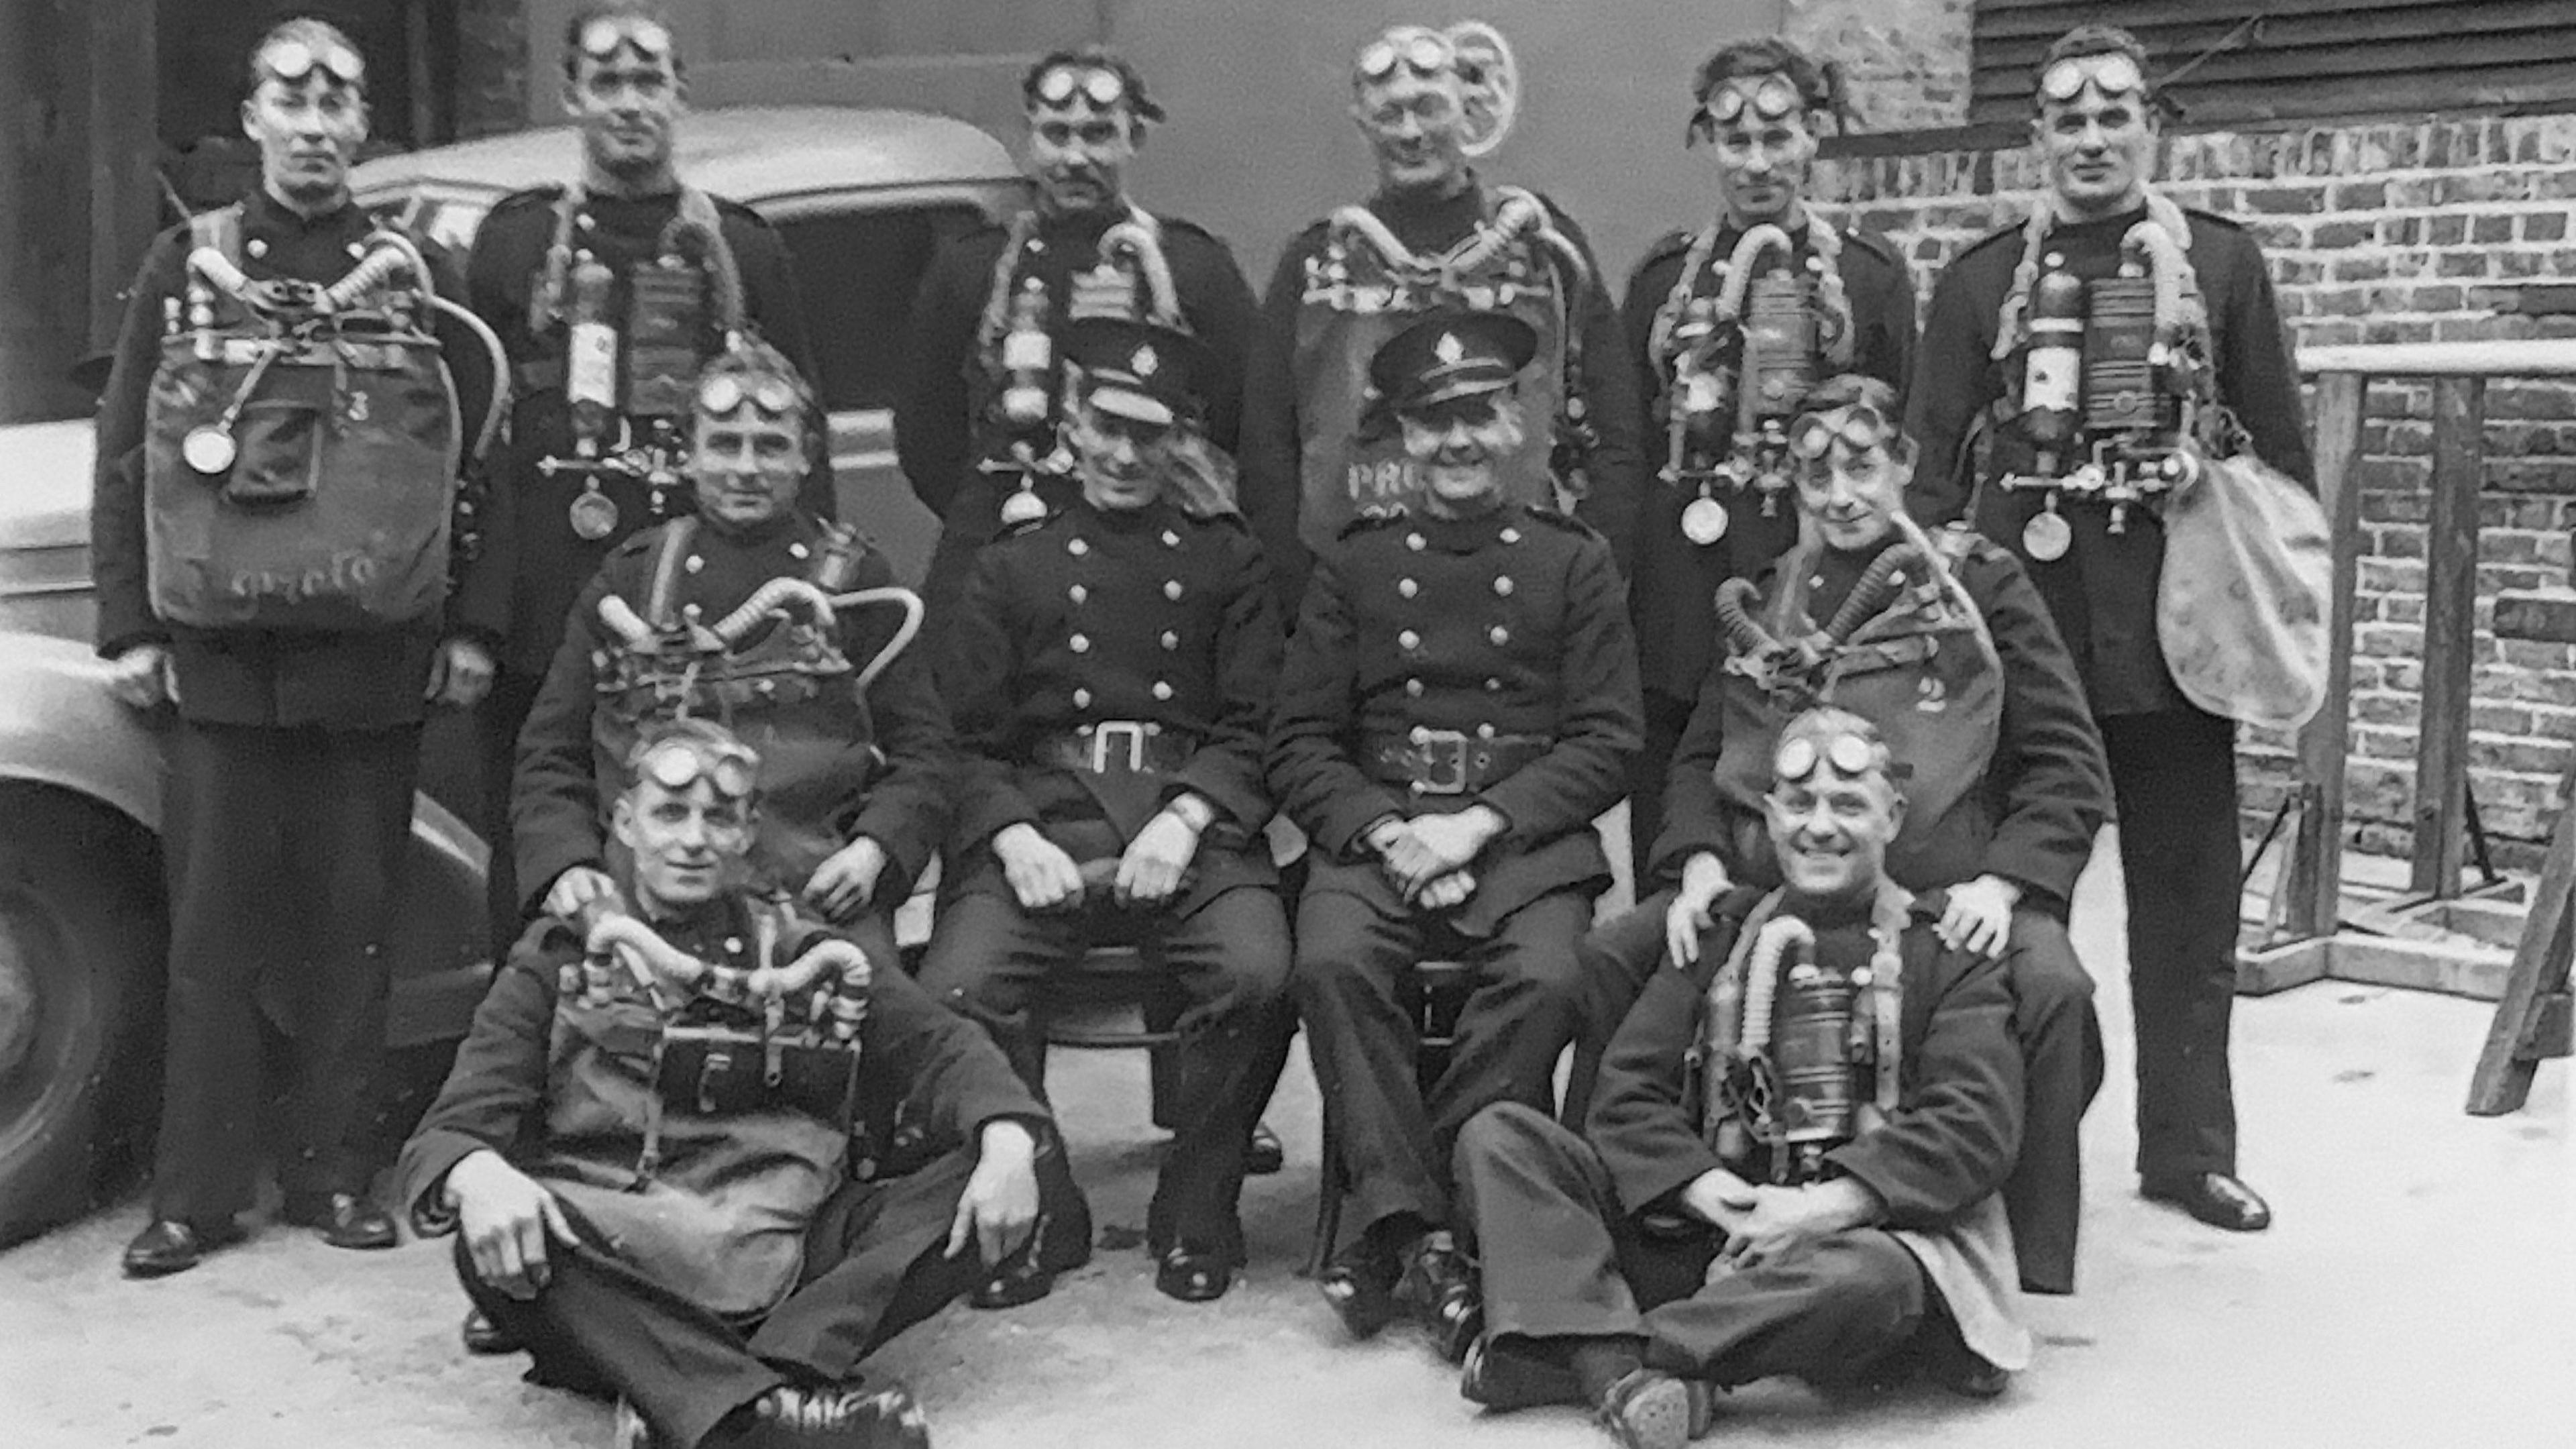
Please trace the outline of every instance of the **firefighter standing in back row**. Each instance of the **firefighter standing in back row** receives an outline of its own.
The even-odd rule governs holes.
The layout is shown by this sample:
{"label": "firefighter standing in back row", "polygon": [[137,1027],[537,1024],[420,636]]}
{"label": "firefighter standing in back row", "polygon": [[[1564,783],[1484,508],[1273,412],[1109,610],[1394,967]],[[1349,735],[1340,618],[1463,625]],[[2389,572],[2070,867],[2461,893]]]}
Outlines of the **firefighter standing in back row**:
{"label": "firefighter standing in back row", "polygon": [[1080,490],[1068,456],[1057,446],[1065,375],[1059,358],[1065,325],[1081,316],[1106,316],[1176,328],[1193,334],[1211,355],[1202,429],[1190,466],[1232,473],[1208,448],[1231,456],[1238,439],[1244,361],[1256,315],[1250,289],[1226,244],[1194,223],[1144,210],[1127,194],[1126,175],[1150,125],[1165,118],[1132,64],[1102,47],[1051,52],[1021,80],[1027,128],[1019,159],[1034,186],[1035,207],[1006,223],[982,226],[944,244],[925,271],[907,334],[913,371],[895,414],[898,459],[914,493],[943,521],[943,532],[922,586],[936,628],[965,591],[977,553],[1008,523],[1032,521]]}
{"label": "firefighter standing in back row", "polygon": [[1717,215],[1704,226],[1674,231],[1652,245],[1628,281],[1623,326],[1638,364],[1648,465],[1659,481],[1648,485],[1638,524],[1629,600],[1639,642],[1647,741],[1632,772],[1630,835],[1636,875],[1642,882],[1661,821],[1666,770],[1717,648],[1710,615],[1716,588],[1729,577],[1755,577],[1797,540],[1798,524],[1784,429],[1814,382],[1840,372],[1875,377],[1903,393],[1914,339],[1914,295],[1909,268],[1883,241],[1838,229],[1807,209],[1803,192],[1824,124],[1844,108],[1839,76],[1785,40],[1766,36],[1719,48],[1697,70],[1688,139],[1708,144],[1717,185]]}
{"label": "firefighter standing in back row", "polygon": [[2233,725],[2185,699],[2160,647],[2156,614],[2166,548],[2156,510],[2156,441],[2176,431],[2161,367],[2148,345],[2155,276],[2121,276],[2157,267],[2196,278],[2216,388],[2198,414],[2240,432],[2232,443],[2313,488],[2297,378],[2260,248],[2232,222],[2179,208],[2150,188],[2161,124],[2143,47],[2124,30],[2084,25],[2057,40],[2038,67],[2034,128],[2049,183],[2030,222],[1980,241],[1950,264],[1932,296],[1907,425],[1922,450],[1913,509],[1927,523],[1963,518],[2022,557],[2075,660],[2108,750],[2127,899],[2131,985],[2138,1034],[2138,1160],[2143,1192],[2221,1228],[2249,1232],[2269,1225],[2269,1206],[2236,1176],[2235,1116],[2228,1062],[2240,872]]}
{"label": "firefighter standing in back row", "polygon": [[135,281],[98,422],[92,546],[100,647],[119,697],[140,709],[173,703],[163,835],[170,920],[166,1077],[147,1224],[123,1253],[130,1276],[176,1273],[244,1234],[235,1217],[253,1204],[265,1008],[295,1041],[298,1070],[286,1101],[283,1216],[346,1248],[392,1247],[394,1224],[366,1195],[373,1165],[365,1146],[386,1028],[385,933],[404,869],[423,718],[432,706],[471,707],[491,681],[509,549],[498,535],[469,557],[451,546],[458,446],[488,414],[483,343],[429,302],[420,252],[386,233],[352,200],[347,171],[369,128],[362,57],[336,27],[304,18],[275,27],[253,49],[241,123],[261,153],[260,183],[243,202],[160,236]]}
{"label": "firefighter standing in back row", "polygon": [[1293,619],[1316,558],[1354,518],[1418,509],[1427,493],[1424,470],[1393,434],[1365,427],[1372,361],[1390,337],[1434,311],[1496,312],[1515,317],[1538,333],[1538,365],[1522,386],[1523,436],[1496,464],[1507,502],[1553,510],[1565,504],[1605,537],[1624,572],[1644,485],[1634,388],[1618,316],[1583,232],[1552,202],[1531,190],[1488,183],[1475,167],[1508,133],[1520,82],[1507,45],[1492,27],[1471,21],[1443,31],[1398,24],[1371,40],[1354,56],[1349,113],[1373,152],[1379,187],[1364,203],[1341,207],[1290,240],[1263,297],[1263,330],[1249,366],[1242,451],[1244,512],[1270,555],[1286,611]]}
{"label": "firefighter standing in back row", "polygon": [[[566,613],[615,547],[632,534],[688,511],[692,492],[684,468],[694,374],[733,329],[752,328],[814,378],[791,262],[778,236],[749,209],[687,187],[673,169],[675,130],[686,110],[682,61],[660,7],[640,0],[588,0],[575,8],[564,35],[564,108],[581,132],[579,180],[506,196],[482,222],[468,264],[470,303],[502,338],[511,358],[514,405],[510,444],[495,470],[520,543],[499,676],[479,720],[487,840],[507,843],[515,741],[562,638]],[[521,902],[508,851],[495,849],[489,899],[496,949],[517,935]],[[826,448],[809,473],[797,506],[826,522],[836,513]]]}

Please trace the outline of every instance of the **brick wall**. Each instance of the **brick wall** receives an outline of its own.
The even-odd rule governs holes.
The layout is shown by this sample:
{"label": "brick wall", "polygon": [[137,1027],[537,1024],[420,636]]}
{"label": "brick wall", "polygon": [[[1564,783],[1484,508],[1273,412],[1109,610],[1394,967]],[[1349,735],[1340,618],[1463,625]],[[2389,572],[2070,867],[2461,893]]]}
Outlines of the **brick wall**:
{"label": "brick wall", "polygon": [[[527,125],[526,69],[531,49],[523,0],[461,0],[456,9],[457,66],[455,112],[458,137],[467,138],[515,130]],[[550,55],[556,39],[549,36],[544,52]]]}
{"label": "brick wall", "polygon": [[[2514,311],[2526,283],[2576,280],[2576,114],[2521,118],[2420,119],[2245,134],[2183,134],[2170,140],[2160,185],[2177,201],[2243,221],[2269,254],[2285,317],[2302,344],[2576,336],[2576,316],[2533,316]],[[2471,779],[2484,822],[2507,862],[2534,860],[2551,822],[2557,782],[2576,753],[2576,648],[2494,638],[2487,630],[2495,590],[2567,583],[2576,510],[2576,386],[2498,381],[2487,389]],[[2431,447],[2429,386],[2380,383],[2372,389],[2360,479],[2366,551],[2360,567],[2349,780],[2354,840],[2366,848],[2403,852],[2408,846],[2422,644],[2424,527]],[[1980,235],[2025,216],[2041,181],[2034,155],[2022,149],[1848,159],[1819,166],[1818,195],[1840,219],[1894,240],[1912,261],[1925,296],[1942,263]],[[2290,777],[2288,739],[2251,732],[2242,744],[2249,816],[2267,817]]]}
{"label": "brick wall", "polygon": [[1782,33],[1819,56],[1833,58],[1844,70],[1854,107],[1865,130],[1880,132],[1958,126],[1966,119],[1970,88],[1969,49],[1973,0],[1786,0]]}

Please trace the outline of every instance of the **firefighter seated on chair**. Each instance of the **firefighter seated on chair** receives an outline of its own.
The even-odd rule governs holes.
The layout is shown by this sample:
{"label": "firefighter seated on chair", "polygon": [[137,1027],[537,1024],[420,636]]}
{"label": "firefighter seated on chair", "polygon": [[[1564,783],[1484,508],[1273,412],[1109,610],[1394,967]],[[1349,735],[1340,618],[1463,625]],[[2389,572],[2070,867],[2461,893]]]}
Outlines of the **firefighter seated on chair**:
{"label": "firefighter seated on chair", "polygon": [[[1192,465],[1194,437],[1217,361],[1193,336],[1153,324],[1102,317],[1074,321],[1063,335],[1070,376],[1067,436],[1082,491],[1059,511],[1016,522],[979,552],[959,607],[938,630],[940,683],[966,752],[937,920],[920,979],[941,1000],[990,1029],[1033,1090],[1043,1090],[1044,1032],[1031,1016],[1041,981],[1099,943],[1141,946],[1189,1001],[1177,1024],[1178,1121],[1146,1221],[1160,1291],[1194,1303],[1224,1294],[1244,1256],[1237,1208],[1253,1127],[1285,1060],[1289,933],[1262,827],[1273,811],[1262,778],[1262,740],[1283,643],[1264,556],[1218,475]],[[1091,1221],[1061,1157],[1049,1160],[1047,1221],[1035,1259],[985,1285],[977,1305],[1002,1308],[1044,1295],[1056,1273],[1088,1261]]]}
{"label": "firefighter seated on chair", "polygon": [[796,894],[880,960],[894,959],[891,916],[937,848],[948,821],[949,726],[925,657],[905,650],[917,630],[918,601],[894,585],[890,564],[850,526],[820,520],[796,507],[799,487],[827,437],[817,398],[782,353],[753,340],[710,361],[695,387],[690,463],[697,510],[621,543],[580,596],[521,738],[511,812],[518,879],[530,906],[565,919],[612,892],[609,811],[628,780],[624,762],[642,728],[681,715],[723,721],[761,753],[765,825],[750,858],[756,884]]}
{"label": "firefighter seated on chair", "polygon": [[[702,1449],[748,1446],[918,1446],[928,1442],[916,1407],[901,1385],[861,1387],[858,1366],[885,1341],[965,1291],[1024,1244],[1037,1218],[1035,1160],[1054,1136],[1046,1114],[983,1034],[944,1011],[901,972],[788,899],[758,894],[739,883],[754,859],[762,760],[722,726],[696,719],[650,726],[627,760],[609,826],[619,846],[613,880],[626,907],[541,915],[498,974],[442,1092],[402,1156],[401,1200],[424,1235],[456,1230],[459,1275],[479,1308],[534,1357],[534,1381],[622,1398],[620,1444]],[[908,1174],[886,1171],[885,1141],[899,1102],[924,1122],[935,1156]]]}
{"label": "firefighter seated on chair", "polygon": [[1676,1449],[1707,1427],[1715,1390],[1778,1374],[1818,1381],[1884,1376],[1893,1355],[1921,1352],[1954,1389],[1989,1396],[2029,1360],[2030,1336],[2018,1322],[2011,1233],[1998,1191],[2014,1162],[2022,1123],[2022,1074],[2006,971],[1984,951],[1945,942],[1943,893],[1914,896],[1889,877],[1885,862],[1909,811],[1885,739],[1859,715],[1821,707],[1789,723],[1767,769],[1766,832],[1784,884],[1723,899],[1690,964],[1656,970],[1617,1034],[1582,1136],[1522,1103],[1499,1103],[1466,1124],[1455,1158],[1462,1227],[1480,1262],[1482,1334],[1466,1356],[1462,1393],[1494,1409],[1588,1402],[1623,1449]]}

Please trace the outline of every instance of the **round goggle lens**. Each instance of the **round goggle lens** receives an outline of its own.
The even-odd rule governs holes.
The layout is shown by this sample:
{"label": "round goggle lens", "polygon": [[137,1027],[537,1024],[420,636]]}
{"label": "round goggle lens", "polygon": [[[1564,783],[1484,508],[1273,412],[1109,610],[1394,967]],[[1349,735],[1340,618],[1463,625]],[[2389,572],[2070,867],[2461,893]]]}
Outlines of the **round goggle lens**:
{"label": "round goggle lens", "polygon": [[1856,734],[1844,733],[1833,737],[1821,750],[1813,736],[1803,735],[1784,741],[1775,756],[1775,775],[1781,781],[1791,783],[1802,782],[1814,774],[1820,762],[1829,761],[1838,774],[1855,778],[1870,772],[1875,760],[1875,750],[1869,741]]}
{"label": "round goggle lens", "polygon": [[1710,97],[1706,109],[1715,122],[1723,124],[1733,123],[1749,109],[1761,119],[1772,121],[1784,119],[1802,109],[1797,91],[1785,79],[1775,76],[1766,78],[1757,85],[1749,88],[1730,84],[1722,87]]}
{"label": "round goggle lens", "polygon": [[760,377],[747,381],[740,375],[722,374],[708,378],[701,384],[698,394],[699,405],[707,414],[720,416],[734,412],[747,401],[764,414],[771,417],[784,417],[795,409],[797,398],[794,387],[784,378]]}
{"label": "round goggle lens", "polygon": [[2072,101],[2089,82],[2106,95],[2120,95],[2138,91],[2143,85],[2143,76],[2136,62],[2125,54],[2077,57],[2061,61],[2048,68],[2042,79],[2042,91],[2047,99],[2061,103]]}
{"label": "round goggle lens", "polygon": [[300,83],[319,67],[344,85],[356,86],[365,73],[361,58],[348,48],[335,44],[317,45],[289,38],[271,45],[260,57],[260,68],[275,78],[288,84]]}
{"label": "round goggle lens", "polygon": [[1409,33],[1397,32],[1372,42],[1358,54],[1356,68],[1362,77],[1371,81],[1383,81],[1392,75],[1400,61],[1419,78],[1434,78],[1452,69],[1456,60],[1455,46],[1448,38],[1436,32],[1416,30]]}
{"label": "round goggle lens", "polygon": [[1837,439],[1856,452],[1882,447],[1895,432],[1893,420],[1868,404],[1855,404],[1827,412],[1806,414],[1793,423],[1790,432],[1790,449],[1793,455],[1808,462],[1823,458]]}
{"label": "round goggle lens", "polygon": [[584,28],[580,40],[580,49],[590,58],[603,61],[611,58],[622,45],[633,49],[648,62],[665,60],[672,52],[672,40],[669,30],[656,22],[638,19],[600,18]]}
{"label": "round goggle lens", "polygon": [[756,762],[745,752],[730,749],[711,757],[699,747],[684,743],[676,743],[657,748],[644,762],[643,774],[664,789],[675,792],[688,789],[703,777],[710,781],[718,793],[731,799],[749,796],[756,781]]}

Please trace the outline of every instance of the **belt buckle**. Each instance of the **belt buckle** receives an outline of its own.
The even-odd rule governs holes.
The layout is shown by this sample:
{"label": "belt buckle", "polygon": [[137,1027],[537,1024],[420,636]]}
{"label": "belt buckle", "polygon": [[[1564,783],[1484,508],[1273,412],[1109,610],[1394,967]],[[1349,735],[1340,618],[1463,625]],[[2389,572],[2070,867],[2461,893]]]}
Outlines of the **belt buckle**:
{"label": "belt buckle", "polygon": [[1108,774],[1113,756],[1112,740],[1125,740],[1124,765],[1129,773],[1144,773],[1146,740],[1150,730],[1146,723],[1135,721],[1103,721],[1090,726],[1090,769],[1097,774]]}
{"label": "belt buckle", "polygon": [[1449,796],[1465,794],[1468,787],[1470,738],[1461,731],[1417,727],[1410,734],[1414,768],[1413,791],[1423,794]]}

